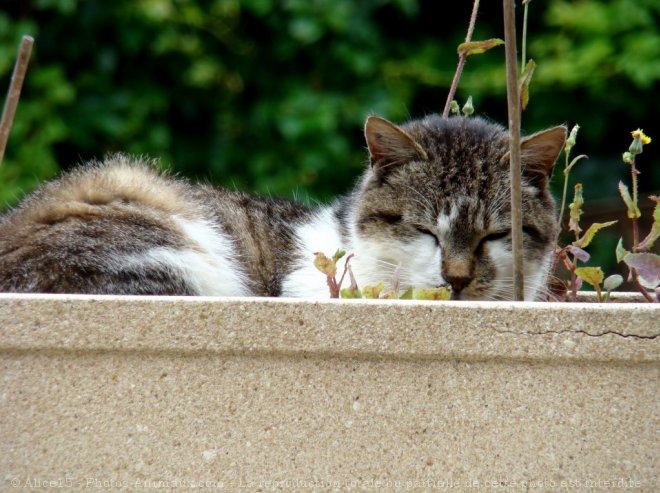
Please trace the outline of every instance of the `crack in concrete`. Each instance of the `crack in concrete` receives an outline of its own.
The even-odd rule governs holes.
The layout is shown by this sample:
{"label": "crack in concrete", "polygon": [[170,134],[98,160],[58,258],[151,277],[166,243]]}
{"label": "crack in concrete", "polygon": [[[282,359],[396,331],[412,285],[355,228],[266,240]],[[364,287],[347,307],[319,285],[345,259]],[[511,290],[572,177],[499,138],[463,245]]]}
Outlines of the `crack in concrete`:
{"label": "crack in concrete", "polygon": [[660,337],[660,333],[658,334],[648,335],[626,334],[619,332],[610,330],[600,333],[595,334],[584,330],[564,330],[558,331],[550,330],[538,332],[532,332],[528,331],[520,332],[509,330],[494,329],[496,332],[504,334],[527,335],[532,335],[569,334],[580,334],[595,338],[607,335],[615,335],[624,338],[628,338],[652,340]]}

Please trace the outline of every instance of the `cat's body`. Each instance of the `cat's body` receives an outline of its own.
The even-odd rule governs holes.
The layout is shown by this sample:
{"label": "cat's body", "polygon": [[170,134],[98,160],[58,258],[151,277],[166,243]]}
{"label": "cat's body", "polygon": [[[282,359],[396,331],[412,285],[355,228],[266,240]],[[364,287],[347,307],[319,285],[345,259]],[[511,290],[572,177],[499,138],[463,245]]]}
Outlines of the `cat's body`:
{"label": "cat's body", "polygon": [[[339,247],[355,254],[350,266],[361,285],[390,280],[396,268],[402,286],[429,287],[451,284],[457,297],[472,299],[511,299],[511,270],[507,134],[499,126],[476,119],[431,117],[397,127],[377,117],[369,118],[365,131],[372,161],[353,192],[327,207],[311,209],[296,203],[198,185],[157,173],[150,164],[119,155],[81,168],[41,187],[0,219],[0,291],[63,293],[328,297],[325,277],[313,266],[314,252],[334,253]],[[547,191],[547,179],[565,138],[565,128],[559,127],[531,137],[523,144],[526,299],[535,299],[545,283],[556,229],[553,202]]]}

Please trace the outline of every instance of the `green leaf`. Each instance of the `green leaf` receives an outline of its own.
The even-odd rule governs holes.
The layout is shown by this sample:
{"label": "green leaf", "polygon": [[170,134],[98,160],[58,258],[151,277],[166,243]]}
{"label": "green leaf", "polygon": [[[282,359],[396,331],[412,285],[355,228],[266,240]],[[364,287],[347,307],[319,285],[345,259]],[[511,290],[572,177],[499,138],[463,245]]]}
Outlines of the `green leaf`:
{"label": "green leaf", "polygon": [[660,285],[660,255],[649,253],[630,253],[624,257],[623,261],[631,268],[635,269],[638,275],[638,279],[643,286],[652,289]]}
{"label": "green leaf", "polygon": [[361,289],[355,288],[350,287],[348,288],[344,288],[340,290],[340,297],[344,299],[357,299],[362,298],[362,294],[360,290]]}
{"label": "green leaf", "polygon": [[321,252],[315,252],[314,266],[321,272],[327,276],[334,277],[337,271],[336,266],[336,261],[327,257],[326,255]]}
{"label": "green leaf", "polygon": [[591,242],[598,231],[602,229],[610,226],[616,223],[616,220],[603,223],[594,223],[590,225],[590,226],[581,238],[573,243],[573,245],[582,248],[586,248]]}
{"label": "green leaf", "polygon": [[615,251],[616,255],[617,263],[620,263],[626,255],[630,253],[630,252],[623,247],[623,240],[624,239],[620,238]]}
{"label": "green leaf", "polygon": [[450,288],[442,286],[435,288],[422,288],[414,289],[412,295],[413,299],[420,300],[450,300],[452,292]]}
{"label": "green leaf", "polygon": [[603,282],[604,274],[600,267],[581,267],[576,269],[575,270],[575,274],[585,282],[586,282],[595,288],[599,288],[600,284]]}
{"label": "green leaf", "polygon": [[362,290],[363,297],[369,299],[375,299],[379,298],[381,293],[385,287],[384,282],[380,281],[376,286],[372,286],[366,285]]}
{"label": "green leaf", "polygon": [[469,56],[483,53],[497,46],[505,44],[503,40],[498,38],[493,38],[488,40],[478,41],[473,41],[461,43],[458,47],[457,51],[459,55]]}
{"label": "green leaf", "polygon": [[529,100],[529,87],[536,65],[534,61],[531,58],[527,63],[521,74],[520,79],[520,94],[521,106],[522,110],[525,110],[528,104]]}
{"label": "green leaf", "polygon": [[582,205],[584,204],[584,200],[582,194],[583,187],[581,183],[576,183],[574,190],[574,197],[573,201],[569,205],[570,214],[569,225],[569,230],[573,231],[578,233],[582,231],[579,225],[579,221],[582,214]]}
{"label": "green leaf", "polygon": [[340,259],[346,254],[346,251],[341,249],[338,249],[333,256],[332,259],[335,263]]}
{"label": "green leaf", "polygon": [[409,288],[399,295],[399,299],[413,299],[413,289],[414,288],[410,287]]}
{"label": "green leaf", "polygon": [[627,186],[621,181],[619,181],[618,188],[622,198],[627,207],[627,218],[637,218],[641,217],[641,213],[637,205],[633,201],[632,197],[631,197]]}

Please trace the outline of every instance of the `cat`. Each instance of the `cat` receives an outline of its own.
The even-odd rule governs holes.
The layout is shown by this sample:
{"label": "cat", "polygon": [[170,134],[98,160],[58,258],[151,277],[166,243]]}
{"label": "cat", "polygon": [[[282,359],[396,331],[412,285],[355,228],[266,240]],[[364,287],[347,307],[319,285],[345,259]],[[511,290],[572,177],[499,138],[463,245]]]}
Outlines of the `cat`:
{"label": "cat", "polygon": [[[158,172],[156,162],[120,154],[110,156],[101,162],[92,162],[41,186],[0,218],[0,292],[166,295],[329,297],[325,277],[313,266],[314,252],[334,253],[339,247],[355,254],[350,263],[359,285],[390,281],[396,270],[401,288],[451,286],[454,299],[485,300],[512,300],[512,262],[510,228],[510,187],[507,131],[499,125],[476,117],[443,117],[432,115],[398,126],[375,115],[366,119],[365,134],[370,163],[352,191],[330,205],[313,208],[281,199],[257,197],[243,192],[199,185]],[[554,202],[547,188],[552,169],[566,139],[566,127],[558,126],[522,139],[525,300],[536,300],[544,291],[557,231]]]}

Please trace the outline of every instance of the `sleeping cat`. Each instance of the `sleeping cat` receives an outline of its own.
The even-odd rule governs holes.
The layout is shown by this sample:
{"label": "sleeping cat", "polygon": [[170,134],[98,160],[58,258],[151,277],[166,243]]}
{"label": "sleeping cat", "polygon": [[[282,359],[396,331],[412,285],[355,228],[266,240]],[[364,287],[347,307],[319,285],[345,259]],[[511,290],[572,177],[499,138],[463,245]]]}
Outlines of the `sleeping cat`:
{"label": "sleeping cat", "polygon": [[[402,288],[451,285],[455,299],[512,300],[508,134],[501,126],[476,118],[432,116],[397,126],[377,116],[368,117],[364,131],[371,161],[353,191],[329,206],[314,209],[286,200],[256,197],[240,192],[193,184],[157,172],[155,163],[119,154],[82,167],[40,187],[0,219],[0,292],[186,295],[329,297],[324,276],[313,266],[314,252],[332,253],[340,247],[356,254],[350,264],[360,285],[390,280],[397,269]],[[562,125],[527,137],[522,142],[525,275],[525,300],[535,300],[544,289],[556,233],[554,203],[547,189],[549,176],[567,135]]]}

